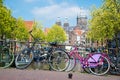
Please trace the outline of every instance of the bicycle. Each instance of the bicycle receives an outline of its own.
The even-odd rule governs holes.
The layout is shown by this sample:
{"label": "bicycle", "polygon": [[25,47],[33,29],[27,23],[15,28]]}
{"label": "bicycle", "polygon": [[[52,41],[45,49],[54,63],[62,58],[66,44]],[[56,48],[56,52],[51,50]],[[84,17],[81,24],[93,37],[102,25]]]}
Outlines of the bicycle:
{"label": "bicycle", "polygon": [[[120,73],[120,54],[115,54],[117,53],[114,51],[114,48],[109,48],[107,49],[103,47],[102,48],[98,48],[97,51],[101,53],[102,53],[102,55],[106,57],[109,61],[110,65],[110,69],[109,69],[108,73],[112,74],[116,74],[119,75]],[[118,49],[118,53],[119,53],[119,47]]]}
{"label": "bicycle", "polygon": [[9,45],[10,41],[8,39],[6,40],[1,41],[0,50],[0,67],[3,68],[7,68],[11,66],[14,60],[14,54],[10,49],[10,43]]}
{"label": "bicycle", "polygon": [[50,68],[51,68],[56,71],[63,71],[68,67],[69,63],[69,58],[68,54],[59,48],[56,48],[57,44],[58,43],[54,42],[49,43],[50,46],[48,50],[47,51],[43,48],[40,48],[36,49],[35,46],[38,41],[39,43],[39,39],[34,38],[33,34],[32,36],[32,31],[29,32],[32,37],[34,40],[33,44],[31,46],[24,49],[18,54],[15,60],[15,64],[17,68],[22,69],[26,68],[30,65],[33,60],[36,61],[42,62],[44,60],[49,64]]}
{"label": "bicycle", "polygon": [[[115,54],[117,53],[113,51],[113,48],[110,48],[108,49],[109,51],[107,55],[108,60],[109,58],[110,64],[110,71],[109,69],[110,74],[118,74],[119,76],[120,72],[120,54]],[[120,53],[119,51],[118,49],[118,53]]]}
{"label": "bicycle", "polygon": [[83,68],[84,71],[89,72],[85,69],[89,69],[90,73],[97,75],[103,75],[107,73],[109,71],[110,67],[110,63],[106,56],[104,55],[102,54],[104,53],[90,53],[85,56],[87,57],[84,57],[80,55],[79,54],[78,46],[76,45],[74,45],[72,50],[69,52],[68,53],[70,57],[70,61],[72,61],[72,64],[69,64],[70,67],[68,67],[69,69],[69,71],[73,69],[74,68],[76,64],[76,60],[79,60],[80,63],[82,68]]}

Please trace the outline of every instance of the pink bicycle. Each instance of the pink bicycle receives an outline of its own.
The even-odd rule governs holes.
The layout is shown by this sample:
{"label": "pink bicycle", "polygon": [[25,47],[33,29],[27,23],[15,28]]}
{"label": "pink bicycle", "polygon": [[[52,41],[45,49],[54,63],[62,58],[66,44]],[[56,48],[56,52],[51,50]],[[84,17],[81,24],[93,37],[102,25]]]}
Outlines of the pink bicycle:
{"label": "pink bicycle", "polygon": [[70,57],[70,62],[68,68],[67,67],[66,71],[70,71],[73,70],[77,63],[76,61],[79,60],[80,63],[82,68],[86,71],[87,69],[91,72],[90,73],[97,75],[103,75],[107,73],[109,71],[110,67],[110,63],[108,59],[105,55],[102,54],[104,53],[90,53],[87,55],[86,56],[86,57],[81,56],[79,53],[78,47],[76,45],[72,47],[74,48],[69,52],[68,53]]}

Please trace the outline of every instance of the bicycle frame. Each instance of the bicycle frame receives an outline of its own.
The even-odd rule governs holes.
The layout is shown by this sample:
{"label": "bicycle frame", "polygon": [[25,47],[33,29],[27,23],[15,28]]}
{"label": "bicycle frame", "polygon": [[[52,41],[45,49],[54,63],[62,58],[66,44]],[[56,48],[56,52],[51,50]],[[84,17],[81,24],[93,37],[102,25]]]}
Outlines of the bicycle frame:
{"label": "bicycle frame", "polygon": [[[82,67],[82,68],[91,67],[95,67],[99,65],[101,62],[102,64],[102,59],[98,64],[98,59],[101,58],[99,57],[103,55],[99,53],[93,54],[94,53],[90,53],[86,56],[88,57],[83,57],[80,55],[79,54],[78,47],[76,46],[72,46],[75,48],[69,52],[69,56],[73,56],[76,60],[79,60]],[[76,62],[75,63],[76,65]]]}
{"label": "bicycle frame", "polygon": [[[73,69],[74,69],[74,68],[76,65],[76,60],[80,60],[79,61],[81,65],[81,66],[85,72],[91,73],[95,75],[103,75],[107,73],[109,71],[110,67],[110,63],[106,56],[107,55],[102,54],[104,53],[96,52],[90,53],[87,55],[85,56],[87,57],[84,57],[80,55],[79,56],[79,51],[77,46],[75,46],[77,45],[73,46],[73,51],[72,49],[69,53],[70,59],[72,59],[70,65],[71,66],[67,68],[69,69],[65,71],[69,71]],[[72,65],[72,60],[74,62]]]}

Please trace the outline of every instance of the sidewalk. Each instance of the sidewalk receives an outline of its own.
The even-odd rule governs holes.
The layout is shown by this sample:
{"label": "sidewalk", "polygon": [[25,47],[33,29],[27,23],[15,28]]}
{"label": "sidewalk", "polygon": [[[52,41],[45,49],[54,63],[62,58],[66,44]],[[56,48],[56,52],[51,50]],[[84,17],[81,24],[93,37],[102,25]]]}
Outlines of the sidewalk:
{"label": "sidewalk", "polygon": [[120,76],[111,75],[99,76],[94,75],[85,73],[73,72],[72,71],[73,76],[72,79],[68,79],[68,74],[71,72],[62,72],[50,71],[44,70],[46,71],[42,70],[34,70],[30,69],[32,70],[28,70],[24,69],[26,70],[12,69],[0,69],[0,80],[120,80]]}

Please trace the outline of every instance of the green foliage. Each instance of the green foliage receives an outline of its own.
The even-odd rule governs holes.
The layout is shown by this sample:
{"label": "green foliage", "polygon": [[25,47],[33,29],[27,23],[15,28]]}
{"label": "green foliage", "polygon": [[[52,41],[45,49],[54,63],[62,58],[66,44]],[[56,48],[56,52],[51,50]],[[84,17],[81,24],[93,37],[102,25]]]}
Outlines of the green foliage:
{"label": "green foliage", "polygon": [[33,28],[33,32],[32,32],[35,38],[38,38],[42,40],[43,41],[45,41],[45,34],[44,34],[42,25],[37,22],[34,22]]}
{"label": "green foliage", "polygon": [[13,34],[15,39],[16,38],[19,40],[27,40],[29,37],[28,31],[27,27],[26,27],[23,19],[22,18],[18,18],[16,22],[16,24],[12,33],[13,33],[12,36]]}
{"label": "green foliage", "polygon": [[62,27],[57,25],[53,25],[51,29],[49,31],[47,35],[47,41],[50,42],[55,42],[53,41],[61,42],[59,43],[65,42],[66,38],[65,32],[63,28]]}
{"label": "green foliage", "polygon": [[7,37],[11,37],[12,36],[11,33],[13,31],[16,19],[15,18],[11,16],[11,11],[4,6],[2,1],[0,1],[0,36],[4,36],[3,35]]}
{"label": "green foliage", "polygon": [[22,19],[22,18],[15,19],[11,14],[11,12],[8,8],[7,10],[7,7],[3,5],[3,0],[0,0],[0,35],[2,39],[4,35],[7,39],[8,38],[16,39],[16,38],[20,40],[24,40],[28,39],[28,32],[26,28],[23,20]]}
{"label": "green foliage", "polygon": [[118,1],[120,0],[104,0],[104,4],[99,9],[95,9],[95,10],[91,12],[92,16],[91,20],[90,21],[90,31],[88,31],[88,37],[94,40],[98,40],[99,41],[109,39],[111,39],[120,32],[120,3]]}

